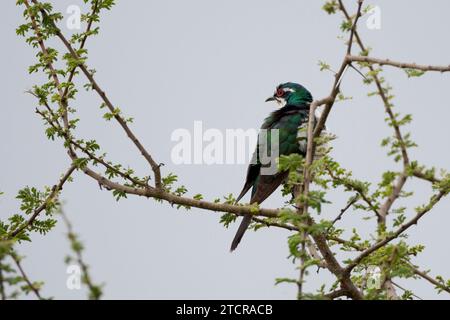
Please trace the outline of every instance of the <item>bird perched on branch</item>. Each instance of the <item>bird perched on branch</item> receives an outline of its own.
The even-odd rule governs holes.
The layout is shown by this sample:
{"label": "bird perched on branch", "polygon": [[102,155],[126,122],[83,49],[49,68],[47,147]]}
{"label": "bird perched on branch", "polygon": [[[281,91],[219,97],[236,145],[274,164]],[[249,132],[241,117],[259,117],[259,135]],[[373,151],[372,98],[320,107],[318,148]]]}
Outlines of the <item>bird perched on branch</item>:
{"label": "bird perched on branch", "polygon": [[[278,188],[286,179],[288,175],[287,171],[277,172],[272,172],[272,174],[264,174],[264,169],[269,165],[261,161],[261,154],[270,153],[276,149],[274,143],[278,143],[278,155],[289,155],[295,153],[305,156],[306,152],[306,130],[300,130],[301,127],[307,125],[309,116],[309,108],[313,99],[311,93],[301,85],[289,82],[277,86],[274,94],[266,100],[266,102],[273,101],[277,102],[280,108],[273,112],[265,119],[258,137],[258,143],[251,163],[248,168],[245,184],[241,192],[237,198],[236,203],[252,188],[251,195],[250,204],[260,204]],[[231,247],[231,251],[235,250],[252,220],[251,215],[244,215],[241,223],[233,240]],[[273,133],[273,129],[278,129],[278,141],[274,141],[270,139]],[[266,138],[261,139],[261,132],[266,132]]]}

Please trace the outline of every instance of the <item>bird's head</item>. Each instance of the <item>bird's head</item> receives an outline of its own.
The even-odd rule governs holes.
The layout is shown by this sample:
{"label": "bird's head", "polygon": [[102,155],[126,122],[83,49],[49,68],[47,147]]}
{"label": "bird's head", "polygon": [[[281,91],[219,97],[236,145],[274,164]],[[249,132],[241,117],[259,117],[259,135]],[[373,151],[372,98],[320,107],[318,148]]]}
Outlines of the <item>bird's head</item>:
{"label": "bird's head", "polygon": [[313,98],[310,92],[305,88],[299,84],[289,82],[287,83],[281,84],[277,86],[274,95],[265,100],[266,102],[271,101],[276,101],[282,107],[286,105],[297,106],[303,106],[308,105],[312,102]]}

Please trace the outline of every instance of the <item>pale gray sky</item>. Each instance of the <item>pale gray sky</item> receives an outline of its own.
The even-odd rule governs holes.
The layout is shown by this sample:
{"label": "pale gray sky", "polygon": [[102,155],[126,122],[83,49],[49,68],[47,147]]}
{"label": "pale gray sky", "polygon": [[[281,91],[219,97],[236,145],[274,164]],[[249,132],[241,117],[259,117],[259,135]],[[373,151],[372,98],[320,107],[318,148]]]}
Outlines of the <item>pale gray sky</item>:
{"label": "pale gray sky", "polygon": [[[166,164],[163,172],[175,171],[192,195],[201,192],[208,199],[240,191],[245,175],[246,165],[173,165],[170,160],[171,134],[177,127],[192,130],[195,120],[202,120],[205,128],[257,128],[274,106],[263,102],[279,82],[293,81],[304,84],[317,99],[328,94],[333,79],[331,74],[319,71],[318,61],[323,60],[338,68],[345,50],[343,43],[338,38],[339,16],[329,16],[320,9],[324,1],[267,0],[229,1],[192,0],[144,1],[119,1],[110,13],[103,14],[100,36],[88,40],[89,65],[97,70],[97,80],[108,93],[112,101],[136,120],[132,127],[157,160]],[[228,250],[237,225],[225,230],[218,222],[220,215],[196,209],[186,212],[150,200],[131,197],[118,203],[89,178],[78,173],[73,184],[66,185],[62,197],[66,203],[65,209],[86,247],[85,256],[96,282],[106,282],[104,298],[228,298],[295,299],[296,287],[287,285],[273,286],[276,277],[297,277],[295,267],[288,259],[287,232],[274,229],[248,232],[237,251],[231,255]],[[15,7],[15,1],[2,1],[1,37],[3,44],[0,56],[3,66],[0,76],[3,111],[0,120],[1,152],[0,189],[6,193],[0,200],[1,220],[18,211],[17,190],[27,185],[40,187],[54,183],[70,162],[60,142],[46,141],[41,121],[34,112],[35,99],[23,93],[41,78],[27,74],[27,67],[34,62],[35,51],[15,35],[15,28],[22,22],[22,9]],[[381,30],[369,30],[365,27],[366,19],[361,19],[360,28],[365,43],[374,48],[372,55],[422,63],[449,64],[450,45],[446,38],[450,26],[448,1],[369,1],[381,8]],[[355,72],[348,72],[342,88],[353,100],[337,104],[329,119],[329,127],[339,137],[334,143],[334,157],[360,178],[376,182],[384,168],[397,168],[379,146],[381,139],[390,133],[383,121],[385,117],[379,99],[365,97],[368,89]],[[385,76],[395,89],[395,104],[400,112],[414,114],[414,122],[409,128],[420,147],[412,152],[412,157],[424,164],[447,168],[450,161],[448,145],[450,108],[449,75],[429,74],[417,79],[408,79],[403,72],[386,68]],[[45,281],[43,295],[72,299],[85,298],[85,291],[71,291],[66,288],[66,268],[62,260],[70,250],[60,223],[47,237],[33,235],[33,243],[19,246],[19,251],[27,256],[24,265],[33,279]],[[95,137],[112,160],[128,164],[144,175],[150,170],[117,125],[103,120],[99,97],[81,90],[75,105],[82,120],[79,127],[80,137]],[[450,279],[450,253],[447,248],[450,199],[445,199],[410,232],[410,242],[426,244],[426,250],[415,261],[424,268]],[[447,298],[444,294],[437,296],[429,283],[416,281],[400,282],[424,298]],[[333,218],[346,203],[341,192],[332,192],[328,198],[334,202],[325,208],[323,217]],[[417,192],[413,206],[426,201],[430,191],[424,183],[412,183],[407,188]],[[325,272],[308,276],[307,289],[311,290],[332,278]],[[340,223],[346,229],[361,225],[359,213]],[[64,12],[70,4],[83,5],[81,0],[59,0],[55,7]],[[264,207],[276,208],[283,204],[278,193],[266,201]],[[366,232],[374,226],[374,221],[363,224],[362,230]]]}

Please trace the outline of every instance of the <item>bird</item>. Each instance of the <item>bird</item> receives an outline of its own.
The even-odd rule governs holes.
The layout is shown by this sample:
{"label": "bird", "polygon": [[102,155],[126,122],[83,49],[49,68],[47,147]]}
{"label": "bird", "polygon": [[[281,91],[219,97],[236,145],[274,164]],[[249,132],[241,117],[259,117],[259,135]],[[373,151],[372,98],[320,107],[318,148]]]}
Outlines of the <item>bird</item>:
{"label": "bird", "polygon": [[[311,93],[303,86],[299,84],[291,82],[278,84],[272,97],[266,98],[266,102],[274,101],[278,104],[279,108],[271,113],[264,121],[260,128],[269,131],[272,129],[278,129],[279,139],[279,155],[289,155],[295,153],[305,156],[307,147],[306,136],[306,130],[299,130],[306,126],[308,122],[310,105],[313,100]],[[270,149],[270,143],[267,142],[268,139],[262,139],[262,143],[258,142],[253,158],[247,169],[246,179],[243,187],[235,202],[238,203],[251,188],[251,193],[250,204],[260,204],[276,190],[288,177],[288,171],[275,172],[274,174],[263,174],[262,170],[266,164],[262,164],[258,156],[262,148]],[[251,214],[245,214],[242,219],[231,245],[230,252],[234,251],[237,247],[251,222],[252,218]]]}

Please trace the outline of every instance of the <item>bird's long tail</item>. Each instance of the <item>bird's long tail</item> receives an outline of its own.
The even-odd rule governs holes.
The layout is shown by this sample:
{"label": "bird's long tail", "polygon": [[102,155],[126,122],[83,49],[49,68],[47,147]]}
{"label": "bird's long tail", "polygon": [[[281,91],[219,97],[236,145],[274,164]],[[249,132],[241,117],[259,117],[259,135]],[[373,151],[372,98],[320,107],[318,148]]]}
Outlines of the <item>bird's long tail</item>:
{"label": "bird's long tail", "polygon": [[240,242],[243,236],[246,231],[252,220],[252,219],[251,215],[244,215],[240,225],[236,233],[231,245],[230,251],[234,251],[236,249]]}

